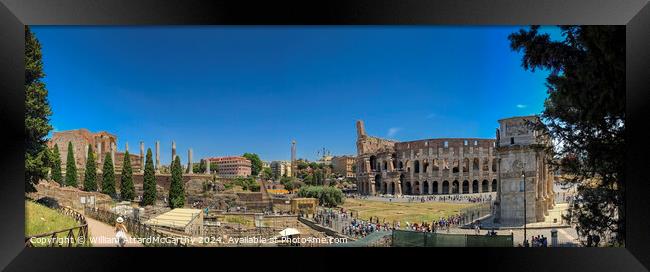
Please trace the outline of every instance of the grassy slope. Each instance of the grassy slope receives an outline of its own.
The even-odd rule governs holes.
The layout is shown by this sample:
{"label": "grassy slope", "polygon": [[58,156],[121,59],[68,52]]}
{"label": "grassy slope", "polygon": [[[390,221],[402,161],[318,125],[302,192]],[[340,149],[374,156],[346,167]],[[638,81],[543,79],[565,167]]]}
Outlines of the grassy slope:
{"label": "grassy slope", "polygon": [[[73,219],[45,206],[29,201],[25,201],[26,209],[25,220],[25,235],[29,236],[51,232],[78,226],[78,223]],[[59,237],[65,237],[65,234],[59,234]]]}
{"label": "grassy slope", "polygon": [[387,222],[399,221],[403,224],[406,222],[430,222],[441,217],[445,217],[459,213],[460,209],[476,205],[474,204],[440,203],[438,202],[414,202],[410,203],[396,202],[387,202],[367,200],[351,199],[347,198],[342,206],[348,210],[358,211],[361,218],[367,220],[370,216],[375,217],[379,216],[380,222],[385,218]]}

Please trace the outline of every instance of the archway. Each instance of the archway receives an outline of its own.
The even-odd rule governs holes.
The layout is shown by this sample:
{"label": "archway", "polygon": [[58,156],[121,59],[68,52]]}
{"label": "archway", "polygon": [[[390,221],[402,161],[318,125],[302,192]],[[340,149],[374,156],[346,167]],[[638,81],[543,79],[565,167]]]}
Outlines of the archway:
{"label": "archway", "polygon": [[452,183],[452,194],[459,194],[459,182],[456,180],[455,179]]}
{"label": "archway", "polygon": [[390,194],[393,194],[394,196],[395,192],[395,187],[396,189],[395,184],[395,182],[391,182]]}
{"label": "archway", "polygon": [[450,190],[449,192],[449,183],[446,179],[444,182],[443,180],[442,187],[442,194],[449,194]]}
{"label": "archway", "polygon": [[470,162],[468,158],[465,158],[463,161],[462,169],[463,173],[465,173],[469,172]]}
{"label": "archway", "polygon": [[420,171],[420,164],[418,160],[415,160],[414,163],[414,173],[419,173]]}
{"label": "archway", "polygon": [[464,180],[462,184],[462,193],[464,194],[468,194],[469,192],[469,182],[466,180]]}
{"label": "archway", "polygon": [[388,169],[388,165],[387,161],[383,161],[383,166],[382,170],[387,170]]}
{"label": "archway", "polygon": [[411,182],[406,182],[404,188],[405,186],[404,194],[409,195],[413,194],[412,193],[412,189]]}
{"label": "archway", "polygon": [[383,182],[382,185],[382,194],[388,194],[388,184],[387,182]]}
{"label": "archway", "polygon": [[495,178],[492,182],[492,192],[496,192],[497,190],[497,181]]}
{"label": "archway", "polygon": [[429,185],[428,181],[424,181],[423,186],[423,193],[421,194],[429,194]]}
{"label": "archway", "polygon": [[371,171],[375,171],[376,170],[377,160],[375,155],[371,155],[373,156],[370,156],[370,163]]}
{"label": "archway", "polygon": [[458,173],[459,171],[459,160],[455,159],[457,160],[454,160],[452,166],[453,166],[452,171],[452,173]]}
{"label": "archway", "polygon": [[482,183],[482,188],[481,192],[489,192],[489,184],[487,180],[483,180]]}
{"label": "archway", "polygon": [[381,186],[382,178],[380,174],[379,174],[375,176],[375,192],[376,194],[380,194],[381,192]]}
{"label": "archway", "polygon": [[473,180],[472,185],[472,192],[475,193],[479,193],[479,182],[477,180]]}
{"label": "archway", "polygon": [[479,169],[479,158],[474,158],[473,161],[473,167],[472,167],[474,171],[478,171]]}
{"label": "archway", "polygon": [[423,163],[423,167],[422,171],[423,173],[427,173],[427,169],[429,168],[429,163],[428,161],[424,161]]}
{"label": "archway", "polygon": [[401,161],[399,161],[398,167],[399,165],[398,169],[402,170],[403,168],[403,162]]}
{"label": "archway", "polygon": [[438,184],[439,185],[437,181],[434,181],[432,184],[432,194],[439,194],[438,188]]}
{"label": "archway", "polygon": [[421,182],[417,181],[414,183],[414,187],[413,190],[415,195],[419,195],[423,193],[420,190],[420,183]]}

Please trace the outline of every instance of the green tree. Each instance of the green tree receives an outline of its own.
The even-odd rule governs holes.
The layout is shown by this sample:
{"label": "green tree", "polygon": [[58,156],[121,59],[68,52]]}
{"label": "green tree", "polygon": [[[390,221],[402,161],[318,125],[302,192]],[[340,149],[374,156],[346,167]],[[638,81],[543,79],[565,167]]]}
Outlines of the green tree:
{"label": "green tree", "polygon": [[53,156],[52,171],[52,179],[60,185],[63,185],[64,179],[63,181],[61,160],[58,144],[55,144],[53,148],[53,153],[52,151]]}
{"label": "green tree", "polygon": [[130,201],[135,197],[135,190],[132,175],[132,166],[130,160],[130,156],[128,151],[124,152],[124,156],[120,181],[120,199]]}
{"label": "green tree", "polygon": [[523,29],[509,36],[512,50],[524,52],[522,65],[525,70],[545,69],[551,72],[546,81],[548,96],[545,102],[545,108],[541,116],[542,122],[535,124],[538,128],[544,129],[556,144],[553,148],[546,150],[552,156],[548,162],[563,173],[562,184],[575,186],[578,195],[570,208],[568,217],[578,223],[576,229],[582,238],[596,234],[602,237],[608,237],[614,244],[623,245],[625,241],[625,151],[625,96],[625,47],[625,26],[560,26],[563,38],[559,40],[551,40],[550,35],[538,32],[539,26],[533,26],[528,30]]}
{"label": "green tree", "polygon": [[343,203],[344,199],[343,192],[339,189],[335,187],[331,186],[304,186],[299,189],[298,196],[301,197],[315,198],[319,200],[319,205],[330,207],[335,207]]}
{"label": "green tree", "polygon": [[48,92],[42,80],[44,76],[42,59],[41,46],[38,40],[30,30],[29,26],[25,26],[25,136],[25,192],[34,192],[36,184],[47,176],[47,170],[51,163],[50,159],[52,156],[46,144],[46,137],[53,128],[49,123],[49,118],[51,115],[51,109],[47,98]]}
{"label": "green tree", "polygon": [[262,169],[261,176],[262,179],[267,180],[274,179],[274,174],[271,168],[266,167]]}
{"label": "green tree", "polygon": [[96,179],[97,173],[96,168],[97,170],[97,163],[95,160],[95,156],[93,151],[92,146],[89,146],[86,164],[84,180],[84,191],[97,191],[97,183]]}
{"label": "green tree", "polygon": [[199,163],[193,163],[193,172],[196,173],[204,173],[206,170],[206,161],[203,159],[201,159]]}
{"label": "green tree", "polygon": [[173,162],[171,169],[171,182],[169,192],[169,207],[173,209],[174,208],[180,208],[184,207],[185,203],[185,194],[184,185],[182,179],[182,169],[180,159],[178,155]]}
{"label": "green tree", "polygon": [[102,184],[102,193],[110,195],[112,197],[116,197],[115,180],[114,166],[111,155],[107,153],[104,159],[103,169]]}
{"label": "green tree", "polygon": [[72,142],[69,142],[68,147],[66,166],[66,177],[65,175],[66,180],[65,185],[68,186],[77,187],[78,183],[77,182],[77,172],[75,160],[74,155],[74,151]]}
{"label": "green tree", "polygon": [[253,176],[257,176],[260,172],[262,169],[262,162],[258,155],[254,153],[244,153],[243,156],[244,157],[249,160],[251,161],[251,168],[252,174]]}
{"label": "green tree", "polygon": [[156,201],[157,194],[156,187],[156,182],[153,164],[151,148],[147,148],[146,159],[144,171],[143,191],[142,206],[150,205],[154,205]]}

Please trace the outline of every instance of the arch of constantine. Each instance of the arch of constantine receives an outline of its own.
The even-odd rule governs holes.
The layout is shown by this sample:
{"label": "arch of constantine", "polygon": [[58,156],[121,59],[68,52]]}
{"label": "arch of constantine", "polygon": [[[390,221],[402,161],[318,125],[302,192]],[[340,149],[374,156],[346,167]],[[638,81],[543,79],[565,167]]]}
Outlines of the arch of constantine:
{"label": "arch of constantine", "polygon": [[523,221],[524,197],[523,182],[525,178],[526,208],[526,222],[541,222],[553,204],[553,174],[546,161],[548,156],[542,147],[551,145],[549,139],[542,133],[531,128],[529,124],[539,120],[534,116],[508,118],[500,120],[495,139],[467,138],[442,138],[399,142],[366,135],[363,121],[357,121],[357,159],[356,163],[358,192],[363,195],[436,195],[496,192],[497,219],[505,223],[516,224]]}

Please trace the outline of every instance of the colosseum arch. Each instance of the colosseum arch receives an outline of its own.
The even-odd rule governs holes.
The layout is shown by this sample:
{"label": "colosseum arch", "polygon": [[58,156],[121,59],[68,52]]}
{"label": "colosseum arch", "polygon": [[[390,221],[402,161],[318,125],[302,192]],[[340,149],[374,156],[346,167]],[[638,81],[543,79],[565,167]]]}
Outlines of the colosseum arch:
{"label": "colosseum arch", "polygon": [[430,165],[428,161],[426,160],[424,160],[423,163],[423,167],[422,171],[423,173],[427,173],[429,166]]}
{"label": "colosseum arch", "polygon": [[402,161],[399,161],[398,165],[398,169],[401,170],[404,168],[404,165]]}
{"label": "colosseum arch", "polygon": [[415,181],[414,183],[413,190],[412,188],[413,192],[414,195],[418,195],[422,194],[421,189],[420,190],[421,185],[419,181]]}
{"label": "colosseum arch", "polygon": [[493,159],[492,162],[492,172],[497,172],[497,160]]}
{"label": "colosseum arch", "polygon": [[431,171],[434,176],[438,175],[438,171],[440,170],[438,165],[440,162],[440,160],[432,159],[432,162]]}
{"label": "colosseum arch", "polygon": [[459,161],[460,160],[456,159],[454,160],[453,161],[453,165],[452,163],[453,168],[452,169],[452,173],[458,173],[459,171]]}
{"label": "colosseum arch", "polygon": [[378,195],[381,191],[381,185],[382,179],[381,174],[377,174],[375,177],[375,191]]}
{"label": "colosseum arch", "polygon": [[474,171],[478,171],[479,169],[479,158],[474,158],[473,160],[472,167]]}
{"label": "colosseum arch", "polygon": [[450,188],[449,181],[445,180],[444,180],[442,184],[442,194],[448,194],[450,193],[449,186]]}
{"label": "colosseum arch", "polygon": [[483,180],[482,183],[482,188],[481,192],[487,192],[491,191],[489,189],[489,182],[487,180]]}
{"label": "colosseum arch", "polygon": [[475,193],[479,193],[479,184],[478,180],[473,180],[472,183],[472,192]]}
{"label": "colosseum arch", "polygon": [[463,173],[465,173],[469,172],[469,170],[470,162],[468,158],[465,158],[463,161],[463,165],[462,169]]}
{"label": "colosseum arch", "polygon": [[422,189],[423,194],[429,194],[429,182],[425,180],[423,183],[423,191]]}
{"label": "colosseum arch", "polygon": [[492,192],[496,192],[497,190],[497,180],[495,179],[493,179],[492,184]]}
{"label": "colosseum arch", "polygon": [[464,194],[468,194],[469,192],[469,182],[466,180],[465,179],[462,183],[462,193]]}
{"label": "colosseum arch", "polygon": [[384,171],[388,170],[388,165],[387,161],[383,161],[383,165],[382,170],[386,170]]}
{"label": "colosseum arch", "polygon": [[458,180],[454,180],[452,183],[452,188],[451,193],[454,194],[459,194],[459,188],[460,190],[459,182]]}
{"label": "colosseum arch", "polygon": [[396,189],[395,191],[396,187],[395,182],[391,182],[390,190],[389,194],[393,194],[394,196]]}
{"label": "colosseum arch", "polygon": [[484,158],[483,160],[482,171],[487,172],[489,171],[489,160],[488,158]]}
{"label": "colosseum arch", "polygon": [[439,183],[437,181],[433,181],[432,186],[431,184],[432,188],[432,194],[440,194],[440,192],[438,190]]}
{"label": "colosseum arch", "polygon": [[371,155],[370,158],[370,163],[371,171],[376,171],[377,159],[375,155]]}
{"label": "colosseum arch", "polygon": [[412,186],[410,181],[408,181],[404,183],[403,191],[405,195],[412,195],[413,193]]}
{"label": "colosseum arch", "polygon": [[420,173],[420,164],[419,160],[415,160],[413,163],[414,173]]}
{"label": "colosseum arch", "polygon": [[382,194],[388,194],[388,183],[384,181],[382,184]]}

